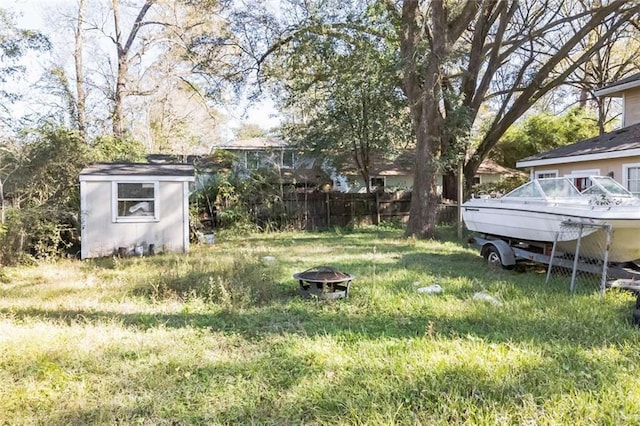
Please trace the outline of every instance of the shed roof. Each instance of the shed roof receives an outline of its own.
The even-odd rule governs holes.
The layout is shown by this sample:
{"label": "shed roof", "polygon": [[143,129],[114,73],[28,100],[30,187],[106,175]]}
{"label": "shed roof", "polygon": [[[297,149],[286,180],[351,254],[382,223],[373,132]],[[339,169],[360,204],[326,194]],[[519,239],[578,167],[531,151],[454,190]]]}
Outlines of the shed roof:
{"label": "shed roof", "polygon": [[630,89],[640,87],[640,72],[630,76],[619,80],[609,84],[595,91],[596,96],[621,96],[623,91]]}
{"label": "shed roof", "polygon": [[193,165],[185,164],[161,164],[139,163],[96,163],[86,167],[80,172],[80,176],[149,176],[194,177],[194,169]]}
{"label": "shed roof", "polygon": [[[564,146],[548,151],[536,154],[525,158],[517,162],[517,167],[527,167],[547,163],[552,164],[551,161],[559,162],[560,159],[566,162],[572,162],[608,158],[615,158],[639,155],[640,145],[640,123],[632,125],[569,145]],[[574,161],[565,161],[568,159]]]}

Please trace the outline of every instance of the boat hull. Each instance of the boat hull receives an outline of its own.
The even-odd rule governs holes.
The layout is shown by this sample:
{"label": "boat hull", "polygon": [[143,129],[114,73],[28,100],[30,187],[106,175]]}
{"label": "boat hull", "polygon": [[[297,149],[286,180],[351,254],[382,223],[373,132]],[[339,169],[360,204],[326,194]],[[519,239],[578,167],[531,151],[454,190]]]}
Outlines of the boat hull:
{"label": "boat hull", "polygon": [[[607,232],[599,225],[610,225],[612,230],[607,261],[617,263],[629,262],[640,259],[640,207],[634,206],[612,208],[608,206],[573,205],[534,203],[512,203],[491,199],[474,199],[463,204],[463,218],[468,229],[475,232],[493,235],[515,240],[545,242],[553,242],[557,239],[557,249],[564,252],[576,253],[578,239],[580,239],[580,256],[603,260],[607,239]],[[571,222],[572,226],[564,225]]]}

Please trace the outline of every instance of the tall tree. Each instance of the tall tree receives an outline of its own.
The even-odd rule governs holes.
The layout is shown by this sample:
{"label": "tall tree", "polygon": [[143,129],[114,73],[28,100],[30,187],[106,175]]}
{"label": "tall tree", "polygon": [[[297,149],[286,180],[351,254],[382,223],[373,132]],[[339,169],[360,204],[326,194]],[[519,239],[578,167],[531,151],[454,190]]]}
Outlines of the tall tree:
{"label": "tall tree", "polygon": [[397,70],[397,49],[385,42],[361,34],[345,39],[325,40],[312,38],[306,41],[304,46],[298,45],[294,56],[301,56],[291,62],[299,65],[291,67],[285,80],[286,90],[280,90],[286,94],[285,108],[300,111],[304,119],[284,126],[286,133],[291,139],[300,141],[302,147],[332,160],[334,166],[339,170],[355,168],[365,184],[367,192],[371,192],[370,177],[377,163],[392,159],[411,142],[410,120],[406,98],[399,89],[400,79]]}
{"label": "tall tree", "polygon": [[[610,123],[619,118],[610,112],[619,110],[611,97],[597,97],[594,92],[610,83],[623,79],[640,71],[640,31],[638,15],[620,26],[603,46],[587,61],[576,69],[575,73],[570,78],[568,83],[580,91],[580,107],[592,107],[596,112],[597,123],[600,133],[604,133]],[[606,33],[613,22],[606,20],[595,28],[588,38],[581,42],[580,49],[586,50]],[[589,5],[601,6],[602,0],[582,0]]]}
{"label": "tall tree", "polygon": [[36,31],[18,28],[15,24],[13,17],[4,9],[0,7],[0,124],[10,127],[15,119],[9,116],[9,110],[8,106],[19,98],[21,94],[15,90],[15,84],[11,84],[13,79],[22,74],[27,68],[18,62],[28,50],[41,51],[49,50],[51,46],[48,38],[41,33]]}
{"label": "tall tree", "polygon": [[493,159],[503,166],[514,168],[517,161],[526,157],[596,136],[598,132],[598,127],[595,118],[595,114],[590,114],[590,110],[576,106],[560,115],[544,111],[538,113],[530,114],[510,127],[501,138],[490,154]]}
{"label": "tall tree", "polygon": [[76,94],[77,105],[76,114],[76,121],[78,130],[82,139],[86,142],[87,138],[86,113],[86,96],[84,76],[84,55],[83,51],[84,43],[84,36],[85,16],[86,0],[79,0],[78,4],[77,21],[74,34],[75,46],[74,54],[75,72]]}
{"label": "tall tree", "polygon": [[[357,32],[385,38],[379,29],[387,25],[394,25],[399,43],[402,89],[408,100],[416,145],[413,198],[406,234],[421,237],[435,236],[437,195],[436,176],[450,171],[452,165],[465,158],[464,172],[469,188],[477,168],[509,127],[543,96],[566,82],[568,77],[605,45],[621,26],[637,15],[638,1],[616,0],[603,1],[600,6],[586,4],[581,0],[531,0],[511,1],[489,0],[370,0],[366,2],[291,0],[280,2],[281,10],[274,12],[265,7],[236,10],[229,19],[235,31],[224,37],[199,39],[200,47],[207,45],[209,54],[201,56],[205,61],[222,67],[229,78],[254,73],[263,78],[269,77],[269,60],[283,55],[291,57],[301,41],[310,37],[347,39]],[[604,21],[607,29],[597,35],[586,50],[577,47]],[[484,127],[475,126],[481,109],[490,111],[488,123]],[[479,130],[476,146],[467,155],[471,130]],[[228,53],[237,53],[241,59],[227,62],[213,60],[235,58]]]}
{"label": "tall tree", "polygon": [[[580,2],[570,0],[506,2],[487,0],[450,2],[435,1],[425,4],[417,0],[404,0],[400,8],[396,1],[386,0],[387,10],[399,22],[398,31],[404,65],[404,87],[411,107],[417,146],[413,196],[406,234],[429,238],[435,234],[436,174],[445,171],[439,161],[444,152],[465,152],[461,136],[470,131],[481,106],[489,104],[494,112],[473,153],[463,167],[469,188],[476,170],[507,129],[546,93],[564,83],[569,75],[604,45],[618,28],[637,13],[637,3],[623,0],[614,0],[600,7],[583,9]],[[602,21],[610,21],[610,26],[590,48],[567,60],[576,53],[576,48]]]}
{"label": "tall tree", "polygon": [[131,49],[141,27],[150,23],[144,21],[145,15],[157,0],[146,0],[140,9],[129,31],[128,36],[123,35],[119,4],[119,0],[112,0],[112,6],[114,25],[114,33],[112,40],[116,46],[117,56],[117,70],[115,88],[113,98],[113,109],[112,113],[113,135],[119,138],[124,138],[127,134],[124,123],[124,103],[127,96],[131,94],[131,89],[127,87],[127,81],[129,77],[129,72],[130,64],[133,59],[131,56]]}

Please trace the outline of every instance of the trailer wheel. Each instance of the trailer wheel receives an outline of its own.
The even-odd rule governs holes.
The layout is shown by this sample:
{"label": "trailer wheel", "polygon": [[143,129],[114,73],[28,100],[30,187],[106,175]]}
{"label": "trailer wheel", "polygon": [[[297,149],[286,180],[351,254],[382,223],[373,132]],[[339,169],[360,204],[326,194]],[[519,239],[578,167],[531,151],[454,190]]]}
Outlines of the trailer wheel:
{"label": "trailer wheel", "polygon": [[491,245],[487,246],[484,252],[484,257],[487,262],[487,264],[490,268],[495,269],[501,268],[506,269],[512,269],[514,265],[504,265],[501,258],[500,254],[497,248]]}

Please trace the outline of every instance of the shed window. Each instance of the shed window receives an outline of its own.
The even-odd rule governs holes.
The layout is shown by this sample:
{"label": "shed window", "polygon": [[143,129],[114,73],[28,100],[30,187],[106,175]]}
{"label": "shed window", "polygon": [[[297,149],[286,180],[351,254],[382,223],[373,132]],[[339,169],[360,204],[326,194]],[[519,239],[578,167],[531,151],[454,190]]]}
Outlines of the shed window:
{"label": "shed window", "polygon": [[155,221],[159,220],[158,209],[158,182],[114,182],[113,186],[114,198],[114,222],[142,222]]}

